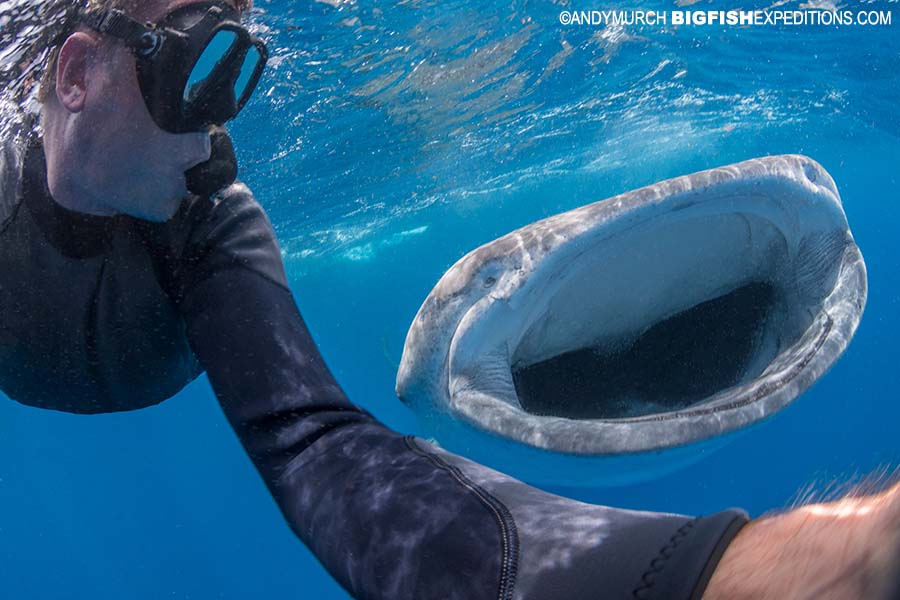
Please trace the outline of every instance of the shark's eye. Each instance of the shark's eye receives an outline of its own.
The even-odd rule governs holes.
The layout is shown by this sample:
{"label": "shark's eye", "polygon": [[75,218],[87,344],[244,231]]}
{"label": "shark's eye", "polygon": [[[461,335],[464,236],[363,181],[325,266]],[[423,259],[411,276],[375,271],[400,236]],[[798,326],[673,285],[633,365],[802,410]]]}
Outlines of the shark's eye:
{"label": "shark's eye", "polygon": [[496,278],[492,276],[489,276],[485,278],[484,283],[484,287],[489,287],[493,286],[496,282]]}

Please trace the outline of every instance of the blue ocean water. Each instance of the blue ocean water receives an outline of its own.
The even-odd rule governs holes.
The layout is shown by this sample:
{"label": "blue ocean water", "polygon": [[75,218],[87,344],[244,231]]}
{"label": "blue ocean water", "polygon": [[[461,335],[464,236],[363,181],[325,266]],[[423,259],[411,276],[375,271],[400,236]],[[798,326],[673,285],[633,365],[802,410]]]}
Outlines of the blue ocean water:
{"label": "blue ocean water", "polygon": [[[425,296],[447,268],[468,250],[539,218],[676,175],[768,154],[806,153],[828,168],[839,186],[852,230],[867,262],[870,288],[866,313],[848,352],[824,378],[788,409],[688,468],[643,484],[598,490],[554,490],[594,502],[652,510],[700,514],[740,505],[755,515],[791,502],[802,490],[900,464],[897,341],[900,336],[900,209],[897,204],[900,163],[900,3],[843,2],[838,8],[890,10],[894,21],[887,27],[563,26],[560,10],[633,9],[629,3],[405,0],[380,4],[340,0],[297,2],[258,0],[250,21],[269,44],[273,59],[256,97],[231,128],[245,179],[275,224],[297,302],[324,356],[351,398],[397,430],[415,433],[415,421],[393,394],[394,379],[408,325]],[[289,598],[347,598],[290,531],[224,419],[204,378],[155,408],[128,414],[81,416],[34,410],[7,401],[0,404],[0,587],[8,598],[174,599]],[[733,8],[722,2],[678,3],[692,9]],[[673,2],[644,2],[641,9],[678,10]],[[783,10],[835,4],[788,1]]]}

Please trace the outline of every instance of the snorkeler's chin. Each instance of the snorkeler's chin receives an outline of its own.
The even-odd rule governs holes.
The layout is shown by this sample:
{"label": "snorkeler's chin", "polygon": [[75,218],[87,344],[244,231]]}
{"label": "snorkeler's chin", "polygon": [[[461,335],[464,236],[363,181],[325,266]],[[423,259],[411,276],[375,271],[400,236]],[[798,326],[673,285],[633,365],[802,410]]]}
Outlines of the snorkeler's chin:
{"label": "snorkeler's chin", "polygon": [[189,194],[185,191],[182,195],[170,197],[171,199],[160,200],[150,203],[142,210],[131,211],[127,212],[128,216],[146,221],[156,223],[162,223],[170,220],[177,212],[181,204]]}

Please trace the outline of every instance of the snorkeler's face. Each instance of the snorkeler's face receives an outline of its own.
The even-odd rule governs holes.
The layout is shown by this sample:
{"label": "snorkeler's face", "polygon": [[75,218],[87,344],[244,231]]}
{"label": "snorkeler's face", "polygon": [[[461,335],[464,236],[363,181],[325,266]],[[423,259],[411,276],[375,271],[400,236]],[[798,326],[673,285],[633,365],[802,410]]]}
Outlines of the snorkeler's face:
{"label": "snorkeler's face", "polygon": [[[91,69],[91,79],[81,117],[82,129],[80,149],[91,195],[110,213],[121,213],[152,221],[165,221],[174,214],[187,193],[185,171],[209,158],[210,152],[209,135],[205,132],[173,134],[159,128],[149,114],[138,83],[134,57],[124,45],[106,36],[99,36],[95,63]],[[151,21],[159,20],[174,9],[199,2],[199,0],[171,0],[145,3],[140,14],[134,17]]]}

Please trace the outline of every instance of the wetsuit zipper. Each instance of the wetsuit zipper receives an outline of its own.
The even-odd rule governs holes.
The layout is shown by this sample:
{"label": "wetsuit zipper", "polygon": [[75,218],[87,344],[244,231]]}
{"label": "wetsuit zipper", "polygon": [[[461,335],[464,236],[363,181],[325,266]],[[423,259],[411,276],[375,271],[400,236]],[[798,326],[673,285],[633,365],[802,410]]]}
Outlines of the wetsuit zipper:
{"label": "wetsuit zipper", "polygon": [[447,463],[438,456],[426,451],[417,444],[414,437],[407,435],[405,440],[409,448],[414,452],[428,459],[434,464],[448,472],[459,483],[475,495],[478,500],[491,512],[497,523],[501,533],[502,552],[500,582],[498,600],[512,600],[518,562],[518,537],[515,522],[507,507],[485,490],[470,480],[457,468]]}

